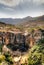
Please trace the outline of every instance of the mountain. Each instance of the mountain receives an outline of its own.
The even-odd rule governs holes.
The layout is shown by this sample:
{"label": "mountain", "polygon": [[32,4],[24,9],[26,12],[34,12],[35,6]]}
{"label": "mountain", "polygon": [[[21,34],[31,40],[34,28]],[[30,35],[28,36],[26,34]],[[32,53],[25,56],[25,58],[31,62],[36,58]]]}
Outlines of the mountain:
{"label": "mountain", "polygon": [[40,21],[44,21],[44,15],[42,16],[36,17],[32,17],[28,16],[24,18],[15,18],[17,19],[9,18],[0,18],[0,22],[3,22],[9,24],[19,24],[29,22],[34,22],[38,21],[36,22]]}
{"label": "mountain", "polygon": [[34,20],[43,21],[44,21],[44,14],[43,16],[35,17]]}
{"label": "mountain", "polygon": [[29,21],[30,20],[32,20],[32,17],[29,16],[27,17],[21,19],[21,18],[12,19],[14,18],[0,18],[0,21],[8,24],[18,24]]}
{"label": "mountain", "polygon": [[42,16],[41,16],[30,18],[32,19],[25,22],[22,24],[20,25],[23,25],[24,28],[33,27],[44,27],[44,15]]}

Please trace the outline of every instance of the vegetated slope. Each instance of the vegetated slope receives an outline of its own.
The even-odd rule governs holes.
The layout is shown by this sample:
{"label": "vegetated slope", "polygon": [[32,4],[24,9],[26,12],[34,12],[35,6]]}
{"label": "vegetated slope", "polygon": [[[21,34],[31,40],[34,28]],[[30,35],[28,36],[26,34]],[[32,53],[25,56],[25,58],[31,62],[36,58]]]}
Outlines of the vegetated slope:
{"label": "vegetated slope", "polygon": [[0,21],[0,25],[1,27],[6,26],[16,26],[12,24],[7,24],[4,22]]}
{"label": "vegetated slope", "polygon": [[34,27],[39,26],[37,27],[42,26],[44,27],[44,14],[43,16],[35,17],[31,20],[28,20],[28,21],[21,24],[22,26],[27,27]]}
{"label": "vegetated slope", "polygon": [[10,30],[10,31],[16,29],[15,25],[3,23],[4,22],[0,22],[0,32],[6,32]]}
{"label": "vegetated slope", "polygon": [[33,47],[30,51],[29,54],[28,65],[44,65],[44,39],[43,39],[39,41],[39,43],[34,46]]}
{"label": "vegetated slope", "polygon": [[[44,65],[44,38],[40,40],[39,41],[39,42],[32,47],[29,51],[28,63],[27,62],[21,65],[43,65]],[[26,63],[27,63],[27,64],[26,64]]]}
{"label": "vegetated slope", "polygon": [[[21,18],[13,19],[12,18],[0,18],[0,21],[1,21],[0,25],[3,25],[1,24],[2,22],[5,26],[7,24],[9,25],[9,24],[16,25],[17,28],[21,28],[22,29],[22,28],[30,28],[30,27],[33,28],[33,27],[43,27],[44,28],[44,15],[43,16],[34,17],[33,18],[29,16],[21,19]],[[16,24],[17,24],[17,25]],[[10,25],[11,26],[11,25]]]}
{"label": "vegetated slope", "polygon": [[33,19],[40,21],[44,21],[44,14],[43,16],[36,17]]}
{"label": "vegetated slope", "polygon": [[33,19],[28,21],[29,22],[43,22],[44,20],[44,14],[43,16],[33,17]]}
{"label": "vegetated slope", "polygon": [[23,22],[23,23],[16,26],[17,27],[21,30],[25,30],[29,31],[33,28],[34,29],[44,29],[44,14],[43,16],[35,17],[30,20],[28,18],[28,21]]}

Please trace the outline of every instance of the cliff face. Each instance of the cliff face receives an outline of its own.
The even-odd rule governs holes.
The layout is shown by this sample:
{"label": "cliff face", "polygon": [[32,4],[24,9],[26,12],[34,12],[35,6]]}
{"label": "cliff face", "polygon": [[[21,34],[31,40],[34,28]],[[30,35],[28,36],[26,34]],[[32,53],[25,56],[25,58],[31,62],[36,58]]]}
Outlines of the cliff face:
{"label": "cliff face", "polygon": [[17,47],[17,48],[22,47],[22,48],[26,46],[24,45],[29,45],[31,47],[41,39],[41,36],[43,36],[42,33],[42,31],[38,30],[34,30],[34,32],[30,32],[30,34],[24,35],[24,34],[20,32],[21,33],[17,32],[18,33],[14,32],[15,33],[9,32],[4,33],[6,32],[0,32],[0,43],[7,45],[11,44]]}

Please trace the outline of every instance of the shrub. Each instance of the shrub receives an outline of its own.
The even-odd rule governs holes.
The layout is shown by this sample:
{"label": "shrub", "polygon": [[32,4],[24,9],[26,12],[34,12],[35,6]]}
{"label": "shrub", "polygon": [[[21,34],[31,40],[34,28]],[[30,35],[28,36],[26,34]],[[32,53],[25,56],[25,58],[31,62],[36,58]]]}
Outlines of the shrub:
{"label": "shrub", "polygon": [[5,56],[4,55],[0,55],[0,63],[5,60]]}
{"label": "shrub", "polygon": [[41,43],[40,45],[36,45],[31,49],[29,54],[28,65],[44,65],[44,55],[43,50],[44,52],[44,47]]}
{"label": "shrub", "polygon": [[13,64],[13,60],[10,54],[6,53],[5,56],[6,57],[5,60],[6,61],[10,63],[11,64]]}

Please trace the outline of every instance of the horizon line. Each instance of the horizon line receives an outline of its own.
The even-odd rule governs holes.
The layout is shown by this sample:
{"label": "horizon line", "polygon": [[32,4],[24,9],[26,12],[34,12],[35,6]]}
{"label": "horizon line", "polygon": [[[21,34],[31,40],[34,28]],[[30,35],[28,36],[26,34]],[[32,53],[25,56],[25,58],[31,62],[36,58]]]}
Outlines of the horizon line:
{"label": "horizon line", "polygon": [[31,18],[42,16],[44,16],[44,13],[43,15],[31,16],[27,15],[29,16],[19,17],[0,17],[1,18],[6,18],[17,19],[22,19],[28,17],[33,17]]}

